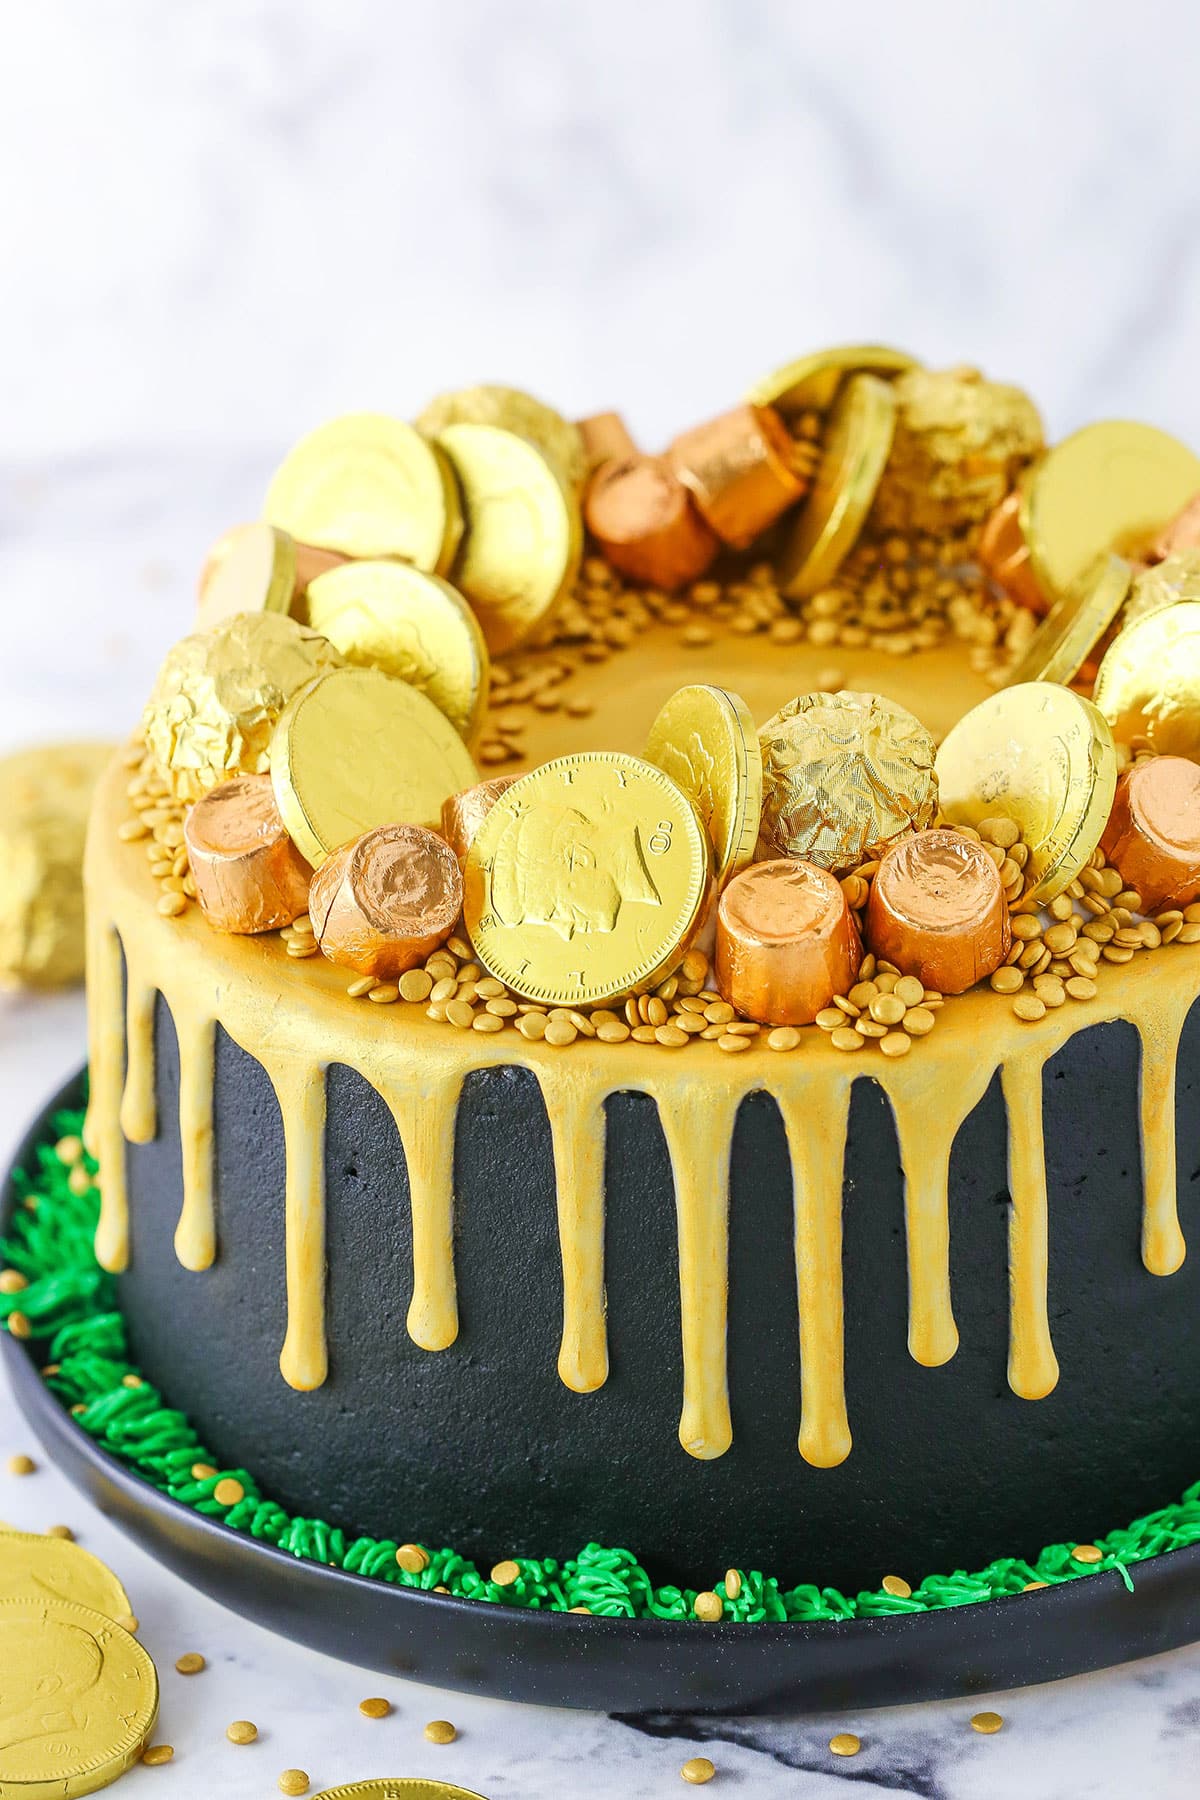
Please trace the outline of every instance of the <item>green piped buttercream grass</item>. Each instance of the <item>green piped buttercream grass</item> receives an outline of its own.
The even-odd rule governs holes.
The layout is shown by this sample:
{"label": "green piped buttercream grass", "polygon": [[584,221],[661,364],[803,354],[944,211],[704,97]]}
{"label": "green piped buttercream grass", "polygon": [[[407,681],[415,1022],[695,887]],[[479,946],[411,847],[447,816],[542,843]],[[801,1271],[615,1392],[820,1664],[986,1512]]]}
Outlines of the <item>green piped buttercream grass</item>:
{"label": "green piped buttercream grass", "polygon": [[[29,1282],[18,1294],[0,1293],[0,1323],[7,1330],[12,1313],[22,1314],[45,1364],[53,1369],[46,1382],[88,1436],[150,1484],[188,1507],[289,1554],[402,1587],[446,1591],[463,1599],[558,1612],[581,1608],[606,1617],[693,1619],[697,1590],[656,1585],[631,1551],[590,1543],[569,1559],[517,1557],[518,1577],[501,1587],[453,1549],[432,1550],[421,1573],[407,1573],[395,1560],[400,1540],[354,1537],[321,1520],[294,1517],[262,1493],[251,1471],[220,1468],[184,1413],[171,1407],[130,1359],[114,1282],[97,1264],[91,1247],[100,1198],[94,1184],[76,1193],[54,1145],[81,1136],[82,1113],[64,1110],[53,1118],[53,1132],[15,1177],[19,1203],[2,1261]],[[1017,1594],[1031,1583],[1059,1584],[1115,1568],[1132,1589],[1131,1565],[1200,1540],[1200,1481],[1178,1501],[1094,1541],[1102,1558],[1085,1566],[1073,1558],[1071,1543],[1052,1544],[1032,1563],[1016,1557],[999,1557],[979,1572],[928,1576],[905,1598],[878,1589],[848,1596],[834,1588],[803,1584],[789,1588],[756,1570],[740,1571],[740,1588],[731,1598],[722,1579],[709,1590],[721,1598],[725,1622],[841,1620],[937,1610]],[[231,1506],[216,1500],[218,1483],[233,1477],[244,1495]],[[74,1163],[95,1176],[95,1162]],[[216,1471],[196,1477],[196,1467]]]}

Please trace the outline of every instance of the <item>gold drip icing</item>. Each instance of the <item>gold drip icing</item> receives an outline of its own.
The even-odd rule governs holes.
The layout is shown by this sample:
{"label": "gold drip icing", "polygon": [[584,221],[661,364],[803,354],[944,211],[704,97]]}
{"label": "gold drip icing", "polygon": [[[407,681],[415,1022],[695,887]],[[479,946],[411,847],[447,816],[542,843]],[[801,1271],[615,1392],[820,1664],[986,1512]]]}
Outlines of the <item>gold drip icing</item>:
{"label": "gold drip icing", "polygon": [[[199,1268],[217,1252],[212,1226],[212,1047],[215,1022],[269,1073],[282,1113],[286,1168],[277,1202],[285,1221],[288,1317],[280,1369],[295,1388],[314,1388],[326,1378],[324,1166],[325,1070],[336,1062],[357,1071],[389,1105],[408,1167],[413,1221],[413,1288],[407,1328],[414,1342],[433,1352],[454,1343],[458,1328],[453,1246],[454,1126],[463,1079],[474,1070],[516,1065],[533,1071],[544,1097],[555,1157],[564,1287],[559,1373],[568,1387],[587,1394],[605,1382],[604,1200],[605,1102],[616,1091],[644,1092],[656,1102],[675,1177],[684,1374],[679,1438],[694,1457],[718,1457],[732,1440],[726,1365],[728,1168],[734,1124],[743,1099],[763,1089],[780,1104],[793,1168],[801,1378],[799,1451],[814,1466],[833,1466],[850,1452],[843,1374],[841,1175],[851,1083],[858,1071],[816,1031],[793,1054],[729,1056],[705,1041],[673,1053],[658,1046],[581,1040],[564,1051],[536,1041],[458,1031],[415,1010],[380,1012],[345,998],[345,975],[318,959],[293,963],[277,938],[250,940],[213,934],[195,909],[180,920],[160,916],[140,847],[117,841],[124,772],[115,768],[103,786],[88,852],[91,1097],[87,1140],[104,1167],[97,1254],[105,1268],[122,1269],[129,1258],[123,1127],[139,1142],[153,1129],[153,1007],[160,992],[175,1023],[180,1049],[184,1205],[177,1242],[186,1265]],[[1059,1375],[1047,1319],[1048,1210],[1042,1123],[1042,1067],[1077,1031],[1110,1019],[1129,1019],[1140,1033],[1145,1266],[1169,1275],[1185,1254],[1175,1205],[1174,1106],[1176,1047],[1190,1001],[1200,990],[1200,949],[1171,948],[1105,971],[1097,998],[1085,1007],[1058,1008],[1031,1028],[986,990],[955,999],[910,1057],[871,1066],[894,1111],[906,1188],[911,1355],[923,1365],[943,1363],[957,1347],[948,1262],[947,1169],[957,1131],[999,1071],[1008,1113],[1010,1188],[1010,1385],[1026,1399],[1049,1393]],[[129,973],[129,1004],[123,995],[122,946]]]}

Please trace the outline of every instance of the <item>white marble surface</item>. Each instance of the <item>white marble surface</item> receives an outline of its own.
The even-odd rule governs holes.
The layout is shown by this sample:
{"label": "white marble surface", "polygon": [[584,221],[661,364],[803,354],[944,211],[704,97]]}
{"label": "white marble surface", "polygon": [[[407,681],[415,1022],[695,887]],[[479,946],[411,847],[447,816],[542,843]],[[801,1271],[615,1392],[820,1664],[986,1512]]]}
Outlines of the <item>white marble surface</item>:
{"label": "white marble surface", "polygon": [[[277,453],[308,424],[353,405],[413,411],[438,387],[489,378],[527,384],[571,412],[619,404],[647,444],[731,401],[761,368],[821,342],[881,336],[941,361],[970,360],[1031,387],[1056,435],[1091,417],[1126,412],[1200,439],[1199,113],[1180,79],[1200,50],[1200,13],[1183,0],[1013,0],[1001,11],[928,0],[819,8],[761,0],[608,0],[600,8],[508,0],[435,7],[385,0],[221,0],[166,11],[152,0],[41,0],[6,17],[0,156],[0,747],[70,732],[120,734],[136,714],[165,645],[185,628],[202,549],[227,523],[253,513]],[[678,1764],[703,1747],[720,1769],[712,1794],[833,1796],[846,1785],[937,1800],[1182,1800],[1195,1794],[1200,1731],[1200,1650],[996,1701],[1009,1722],[998,1738],[971,1734],[964,1705],[847,1718],[865,1745],[855,1761],[832,1761],[829,1720],[676,1724],[668,1738],[595,1717],[509,1708],[381,1682],[252,1629],[157,1569],[47,1468],[23,1483],[0,1475],[0,1516],[29,1528],[67,1519],[126,1579],[165,1679],[161,1733],[179,1750],[173,1769],[132,1773],[129,1792],[265,1796],[282,1766],[301,1763],[320,1785],[381,1773],[434,1773],[493,1797],[678,1794]],[[80,1001],[0,999],[0,1150],[83,1049]],[[463,1730],[451,1749],[426,1746],[420,1725],[445,1713]],[[0,1459],[30,1440],[0,1393]],[[382,1687],[397,1708],[381,1725],[359,1719],[356,1700]],[[248,1714],[263,1732],[251,1750],[225,1744],[224,1723]],[[207,1653],[210,1672],[185,1684],[170,1666],[187,1647]]]}

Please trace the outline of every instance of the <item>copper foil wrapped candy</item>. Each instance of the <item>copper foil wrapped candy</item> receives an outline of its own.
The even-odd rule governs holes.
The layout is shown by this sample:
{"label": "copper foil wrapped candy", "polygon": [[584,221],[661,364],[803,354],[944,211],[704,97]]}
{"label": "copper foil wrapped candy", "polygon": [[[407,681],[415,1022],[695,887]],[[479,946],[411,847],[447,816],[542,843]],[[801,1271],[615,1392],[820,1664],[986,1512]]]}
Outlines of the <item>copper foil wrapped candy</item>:
{"label": "copper foil wrapped candy", "polygon": [[726,885],[718,904],[715,964],[717,984],[722,997],[745,1017],[770,1025],[799,1025],[811,1023],[836,994],[844,994],[855,982],[863,954],[858,932],[840,884],[823,869],[787,858],[750,866]]}
{"label": "copper foil wrapped candy", "polygon": [[952,829],[932,829],[903,838],[884,856],[872,884],[866,923],[868,947],[880,958],[942,993],[959,994],[987,977],[1004,961],[1012,944],[1008,910],[998,870],[982,845]]}
{"label": "copper foil wrapped candy", "polygon": [[461,863],[465,858],[476,833],[498,798],[519,778],[515,776],[502,776],[487,779],[450,797],[443,803],[441,815],[441,834]]}
{"label": "copper foil wrapped candy", "polygon": [[277,810],[270,775],[249,775],[222,781],[189,810],[183,830],[198,901],[207,919],[216,929],[236,934],[251,934],[280,928],[293,922],[307,907],[311,868],[290,840]]}
{"label": "copper foil wrapped candy", "polygon": [[381,980],[392,980],[421,963],[450,935],[462,909],[463,885],[458,861],[448,844],[434,832],[413,824],[379,826],[332,853],[313,879],[309,897],[310,918],[322,953],[335,963]]}
{"label": "copper foil wrapped candy", "polygon": [[1143,912],[1188,905],[1200,895],[1200,766],[1186,757],[1160,756],[1134,763],[1118,780],[1113,808],[1100,844],[1110,864],[1117,869],[1126,887],[1137,891]]}
{"label": "copper foil wrapped candy", "polygon": [[165,657],[142,719],[146,740],[177,800],[194,801],[225,777],[238,773],[266,774],[271,733],[288,699],[311,679],[344,666],[344,659],[325,638],[276,611],[236,615],[208,631],[181,639]]}
{"label": "copper foil wrapped candy", "polygon": [[884,853],[901,835],[931,826],[937,813],[938,793],[932,736],[911,713],[882,696],[855,692],[815,693],[793,698],[759,732],[764,772],[764,800],[760,836],[760,855],[801,859],[840,875]]}
{"label": "copper foil wrapped candy", "polygon": [[808,484],[795,469],[796,451],[785,423],[773,407],[745,404],[678,435],[667,452],[672,467],[691,492],[708,526],[724,543],[736,548],[745,548],[804,494]]}
{"label": "copper foil wrapped candy", "polygon": [[718,540],[701,515],[687,487],[664,458],[635,454],[625,459],[607,461],[597,470],[587,489],[584,506],[586,524],[612,566],[633,579],[671,592],[699,578],[711,564],[719,549]]}

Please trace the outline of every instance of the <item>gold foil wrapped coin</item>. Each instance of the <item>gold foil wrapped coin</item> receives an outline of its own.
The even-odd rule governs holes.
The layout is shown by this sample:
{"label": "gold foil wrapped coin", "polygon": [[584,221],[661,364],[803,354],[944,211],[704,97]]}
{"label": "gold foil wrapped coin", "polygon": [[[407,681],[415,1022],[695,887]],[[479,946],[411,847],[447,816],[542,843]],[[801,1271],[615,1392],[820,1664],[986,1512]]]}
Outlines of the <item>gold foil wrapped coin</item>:
{"label": "gold foil wrapped coin", "polygon": [[1055,602],[1006,678],[1006,686],[1040,680],[1070,684],[1121,610],[1129,592],[1132,569],[1124,558],[1111,554],[1102,558],[1074,587]]}
{"label": "gold foil wrapped coin", "polygon": [[823,349],[794,360],[758,380],[746,395],[747,402],[761,406],[773,406],[787,417],[810,411],[826,412],[833,404],[844,378],[853,373],[865,372],[884,378],[894,377],[915,366],[915,359],[904,352],[881,345],[849,345]]}
{"label": "gold foil wrapped coin", "polygon": [[722,688],[700,684],[681,687],[662,707],[651,728],[644,752],[647,761],[662,769],[693,803],[714,845],[716,882],[717,889],[753,861],[762,809],[763,763],[752,716],[742,697]]}
{"label": "gold foil wrapped coin", "polygon": [[1150,613],[1133,623],[1116,638],[1101,663],[1094,690],[1096,704],[1121,742],[1133,746],[1141,743],[1161,755],[1183,756],[1200,762],[1200,601],[1182,601]]}
{"label": "gold foil wrapped coin", "polygon": [[791,597],[806,597],[829,585],[857,540],[870,509],[890,453],[897,406],[890,385],[873,374],[853,374],[843,383],[825,427],[821,458],[813,485],[798,515],[780,565],[779,580],[784,591]]}
{"label": "gold foil wrapped coin", "polygon": [[1022,487],[1021,521],[1038,586],[1052,599],[1069,591],[1101,554],[1113,550],[1138,559],[1161,529],[1200,488],[1200,458],[1176,439],[1152,427],[1127,421],[1105,421],[1082,428],[1050,449]]}
{"label": "gold foil wrapped coin", "polygon": [[1152,560],[1162,561],[1181,551],[1200,549],[1200,492],[1197,492],[1167,524],[1151,546],[1150,553]]}
{"label": "gold foil wrapped coin", "polygon": [[672,467],[690,491],[705,522],[723,543],[744,549],[803,495],[808,485],[795,467],[795,447],[780,415],[773,408],[743,404],[676,437],[667,452]]}
{"label": "gold foil wrapped coin", "polygon": [[177,641],[164,660],[142,717],[146,741],[175,797],[192,802],[221,780],[235,773],[265,773],[273,728],[287,701],[298,689],[317,676],[343,666],[343,658],[325,638],[279,613],[240,614],[207,631]]}
{"label": "gold foil wrapped coin", "polygon": [[8,983],[52,987],[81,980],[84,962],[84,903],[82,869],[87,822],[95,785],[115,752],[112,744],[84,742],[46,745],[0,758],[0,987]]}
{"label": "gold foil wrapped coin", "polygon": [[1162,908],[1189,906],[1200,894],[1200,766],[1182,757],[1158,756],[1138,760],[1119,777],[1113,809],[1100,842],[1109,865],[1117,869],[1126,888],[1134,890],[1140,898],[1142,913],[1153,913]]}
{"label": "gold foil wrapped coin", "polygon": [[260,520],[235,527],[222,537],[207,556],[200,579],[196,620],[197,630],[207,630],[239,613],[268,611],[290,613],[317,575],[345,561],[339,553],[297,543],[288,532]]}
{"label": "gold foil wrapped coin", "polygon": [[405,823],[436,827],[446,797],[478,782],[478,772],[461,738],[441,712],[420,691],[380,671],[343,667],[310,683],[296,695],[281,714],[270,744],[270,771],[279,813],[300,853],[317,869],[332,851],[380,825]]}
{"label": "gold foil wrapped coin", "polygon": [[193,805],[185,818],[184,833],[190,868],[198,900],[208,922],[217,930],[238,934],[252,934],[288,926],[307,909],[311,869],[291,840],[278,813],[270,775],[237,776],[218,784]]}
{"label": "gold foil wrapped coin", "polygon": [[454,468],[462,493],[466,530],[452,577],[475,611],[492,655],[502,654],[524,640],[550,615],[575,578],[582,546],[582,529],[577,496],[552,460],[534,444],[512,432],[487,424],[461,423],[448,426],[436,440]]}
{"label": "gold foil wrapped coin", "polygon": [[938,371],[915,368],[901,375],[891,386],[897,410],[892,452],[875,498],[872,526],[884,531],[925,532],[944,538],[983,520],[1011,489],[1024,466],[1041,451],[1044,441],[1042,421],[1031,399],[1021,388],[988,380],[975,368],[959,368]]}
{"label": "gold foil wrapped coin", "polygon": [[472,609],[448,582],[398,562],[358,561],[343,565],[314,581],[308,592],[309,621],[354,665],[380,668],[424,692],[469,743],[474,741],[487,706],[489,659],[482,632]]}
{"label": "gold foil wrapped coin", "polygon": [[435,833],[415,825],[384,825],[332,853],[312,880],[308,911],[322,953],[335,964],[390,981],[423,962],[452,932],[462,911],[462,879],[457,859],[448,844]]}
{"label": "gold foil wrapped coin", "polygon": [[667,977],[683,958],[702,920],[710,886],[712,846],[691,802],[659,768],[619,753],[587,752],[562,757],[517,780],[494,804],[475,836],[465,863],[464,924],[478,960],[522,998],[565,1006],[585,1006],[652,987]]}
{"label": "gold foil wrapped coin", "polygon": [[715,960],[716,983],[723,998],[742,1015],[767,1025],[810,1024],[837,994],[845,994],[855,982],[863,955],[857,927],[838,881],[826,871],[803,861],[781,859],[757,863],[734,878],[725,888],[718,903]]}
{"label": "gold foil wrapped coin", "polygon": [[876,956],[943,994],[961,994],[994,972],[1006,958],[1012,943],[1008,909],[996,864],[981,844],[952,829],[934,828],[900,840],[884,857],[872,883],[866,918],[866,942]]}
{"label": "gold foil wrapped coin", "polygon": [[573,489],[581,488],[588,471],[588,457],[580,425],[565,418],[552,407],[523,390],[497,384],[484,384],[438,395],[417,418],[418,429],[435,440],[451,425],[465,423],[495,426],[525,438],[543,452]]}
{"label": "gold foil wrapped coin", "polygon": [[7,1800],[74,1800],[113,1783],[139,1759],[158,1715],[158,1685],[154,1664],[137,1640],[106,1616],[84,1605],[53,1598],[0,1598],[0,1670],[3,1674],[0,1744],[0,1794]]}
{"label": "gold foil wrapped coin", "polygon": [[297,540],[360,558],[396,557],[428,572],[442,574],[450,570],[464,529],[458,488],[445,456],[413,426],[381,414],[359,413],[340,417],[314,430],[291,451],[272,479],[264,505],[265,519],[289,531]]}
{"label": "gold foil wrapped coin", "polygon": [[99,1559],[72,1541],[7,1529],[0,1530],[0,1600],[23,1598],[58,1600],[83,1605],[115,1621],[132,1616],[130,1599],[119,1579]]}
{"label": "gold foil wrapped coin", "polygon": [[1120,621],[1124,626],[1161,607],[1173,605],[1180,600],[1200,601],[1200,548],[1187,548],[1174,551],[1160,562],[1139,570],[1134,576],[1129,596]]}
{"label": "gold foil wrapped coin", "polygon": [[468,789],[449,797],[443,804],[441,819],[441,834],[460,861],[464,860],[478,829],[496,801],[520,777],[506,776],[487,779]]}
{"label": "gold foil wrapped coin", "polygon": [[378,1778],[343,1785],[323,1791],[312,1800],[486,1800],[486,1797],[446,1782],[430,1778]]}
{"label": "gold foil wrapped coin", "polygon": [[898,837],[933,824],[938,808],[933,738],[914,716],[884,696],[852,692],[832,694],[817,692],[790,701],[758,731],[764,773],[760,855],[805,860],[839,875],[883,853]]}
{"label": "gold foil wrapped coin", "polygon": [[1112,807],[1117,777],[1117,760],[1112,730],[1097,706],[1071,690],[1053,683],[1037,682],[1004,689],[976,706],[953,727],[938,751],[936,763],[943,817],[951,824],[977,826],[982,819],[999,814],[1014,820],[1028,849],[1026,900],[1050,901],[1071,883],[1095,852]]}
{"label": "gold foil wrapped coin", "polygon": [[690,491],[665,458],[635,454],[625,459],[606,462],[591,479],[584,498],[587,527],[612,566],[636,581],[671,592],[700,578],[718,554],[719,541],[700,513]]}

